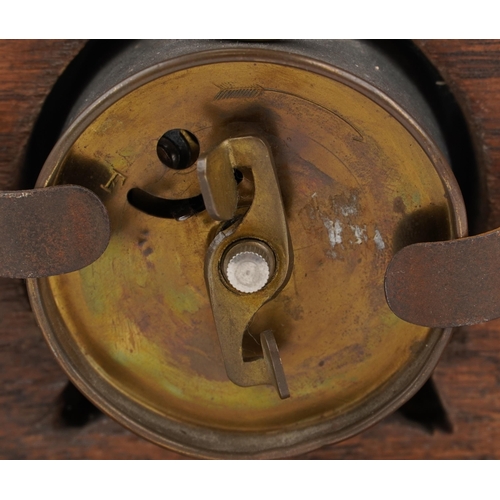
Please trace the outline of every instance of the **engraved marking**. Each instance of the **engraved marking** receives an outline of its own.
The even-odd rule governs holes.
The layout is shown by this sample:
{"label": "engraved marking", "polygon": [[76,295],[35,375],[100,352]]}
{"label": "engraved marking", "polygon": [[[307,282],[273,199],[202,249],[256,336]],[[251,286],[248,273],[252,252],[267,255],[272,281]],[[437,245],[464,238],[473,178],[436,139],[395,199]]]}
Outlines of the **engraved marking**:
{"label": "engraved marking", "polygon": [[117,178],[121,179],[121,183],[123,186],[127,178],[127,176],[126,176],[117,170],[113,167],[111,167],[111,175],[105,185],[101,184],[100,187],[109,193],[112,193],[112,191],[114,187],[114,183]]}
{"label": "engraved marking", "polygon": [[220,90],[216,96],[215,95],[215,100],[233,99],[240,98],[253,98],[259,96],[264,90],[262,87],[258,86],[235,88],[229,84],[226,84],[218,86]]}
{"label": "engraved marking", "polygon": [[266,88],[262,88],[263,91],[268,92],[272,92],[290,96],[298,99],[317,107],[322,110],[334,116],[340,120],[349,127],[356,133],[357,137],[353,137],[353,139],[360,142],[364,142],[364,138],[360,131],[345,118],[339,114],[334,111],[323,106],[322,105],[298,95],[292,93],[274,89]]}
{"label": "engraved marking", "polygon": [[315,243],[313,243],[313,244],[298,248],[294,248],[294,252],[298,252],[304,250],[305,250],[318,245],[319,244],[321,243],[317,242]]}
{"label": "engraved marking", "polygon": [[[354,175],[350,167],[337,155],[331,150],[316,140],[312,137],[308,137],[310,138],[308,139],[312,141],[329,153],[339,161],[346,169],[351,175],[361,189],[361,185],[358,178]],[[306,160],[301,156],[295,152],[299,158],[305,162],[306,163],[310,163]],[[291,130],[286,127],[281,127],[286,131]]]}

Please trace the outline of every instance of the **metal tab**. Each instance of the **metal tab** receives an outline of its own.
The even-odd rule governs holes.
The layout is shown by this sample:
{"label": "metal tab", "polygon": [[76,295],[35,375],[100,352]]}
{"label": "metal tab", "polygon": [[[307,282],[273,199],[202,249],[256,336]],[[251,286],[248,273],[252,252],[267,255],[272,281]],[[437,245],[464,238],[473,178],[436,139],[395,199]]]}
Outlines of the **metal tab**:
{"label": "metal tab", "polygon": [[500,228],[484,234],[450,241],[414,244],[404,248],[395,255],[388,267],[385,278],[385,289],[388,305],[397,316],[411,323],[431,327],[453,327],[480,323],[500,317]]}
{"label": "metal tab", "polygon": [[72,272],[87,266],[96,260],[106,249],[110,236],[109,219],[105,207],[94,193],[84,187],[73,185],[60,186],[29,190],[0,192],[0,273],[2,277],[17,278],[35,278]]}
{"label": "metal tab", "polygon": [[212,160],[208,164],[206,158],[201,158],[198,162],[197,171],[203,198],[207,210],[210,216],[215,220],[226,221],[233,218],[236,211],[238,199],[237,184],[235,180],[230,158],[228,156],[225,149],[216,149],[212,154]]}

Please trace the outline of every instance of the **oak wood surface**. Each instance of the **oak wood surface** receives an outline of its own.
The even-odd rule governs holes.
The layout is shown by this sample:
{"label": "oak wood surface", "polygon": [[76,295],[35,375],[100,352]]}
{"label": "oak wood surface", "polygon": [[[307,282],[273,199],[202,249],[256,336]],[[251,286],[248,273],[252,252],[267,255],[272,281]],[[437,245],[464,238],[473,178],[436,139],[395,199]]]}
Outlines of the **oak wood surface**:
{"label": "oak wood surface", "polygon": [[[127,459],[132,458],[181,459],[186,457],[158,447],[134,435],[104,415],[79,428],[65,426],[61,419],[61,394],[67,383],[67,378],[56,362],[44,341],[31,312],[23,281],[0,279],[0,458],[65,459]],[[387,418],[371,429],[340,444],[325,447],[296,458],[307,459],[430,459],[500,458],[500,320],[458,330],[435,371],[434,380],[453,426],[453,433],[437,431],[432,434],[398,414]],[[475,142],[476,152],[483,177],[485,202],[489,209],[482,222],[485,228],[500,227],[500,42],[476,41],[421,40],[417,43],[439,70],[461,104]],[[0,190],[17,188],[20,167],[31,130],[47,94],[68,63],[84,47],[84,41],[77,40],[0,41]]]}

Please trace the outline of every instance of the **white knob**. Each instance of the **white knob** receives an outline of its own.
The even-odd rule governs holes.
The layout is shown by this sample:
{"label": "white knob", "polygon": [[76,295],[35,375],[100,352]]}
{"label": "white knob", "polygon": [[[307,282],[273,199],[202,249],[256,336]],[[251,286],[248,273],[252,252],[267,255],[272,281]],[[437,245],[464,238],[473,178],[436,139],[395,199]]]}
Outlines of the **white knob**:
{"label": "white knob", "polygon": [[274,270],[274,255],[267,245],[259,241],[245,240],[231,247],[226,257],[223,269],[226,278],[230,285],[236,290],[243,293],[254,293],[264,288],[270,280],[272,274]]}

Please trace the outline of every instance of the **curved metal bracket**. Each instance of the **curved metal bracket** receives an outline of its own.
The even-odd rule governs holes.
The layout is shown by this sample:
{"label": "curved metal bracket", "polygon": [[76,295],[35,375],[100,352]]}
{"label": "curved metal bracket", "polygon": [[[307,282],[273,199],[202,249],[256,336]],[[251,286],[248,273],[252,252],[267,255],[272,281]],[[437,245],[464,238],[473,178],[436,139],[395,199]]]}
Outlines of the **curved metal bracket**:
{"label": "curved metal bracket", "polygon": [[[218,233],[208,248],[205,263],[205,276],[228,378],[238,385],[247,386],[266,384],[276,385],[281,398],[289,397],[289,393],[274,335],[269,330],[260,334],[263,350],[263,357],[253,361],[244,361],[242,350],[243,335],[256,312],[285,286],[291,274],[293,255],[278,179],[269,146],[259,138],[251,136],[226,140],[198,162],[198,174],[207,211],[217,220],[230,220],[235,216],[237,205],[237,188],[232,169],[245,167],[252,170],[255,187],[255,195],[251,206],[241,221]],[[251,294],[241,293],[231,288],[222,275],[221,268],[225,253],[236,241],[249,239],[258,240],[268,245],[274,254],[276,262],[275,271],[269,282],[263,289]]]}
{"label": "curved metal bracket", "polygon": [[476,324],[500,317],[500,228],[477,236],[442,242],[420,243],[403,248],[393,258],[387,269],[385,279],[385,289],[388,305],[397,316],[409,322],[429,327],[452,327]]}
{"label": "curved metal bracket", "polygon": [[66,273],[78,270],[94,262],[106,249],[110,236],[109,218],[105,207],[96,195],[88,189],[73,185],[58,186],[29,190],[0,192],[0,276],[12,278],[37,278]]}

